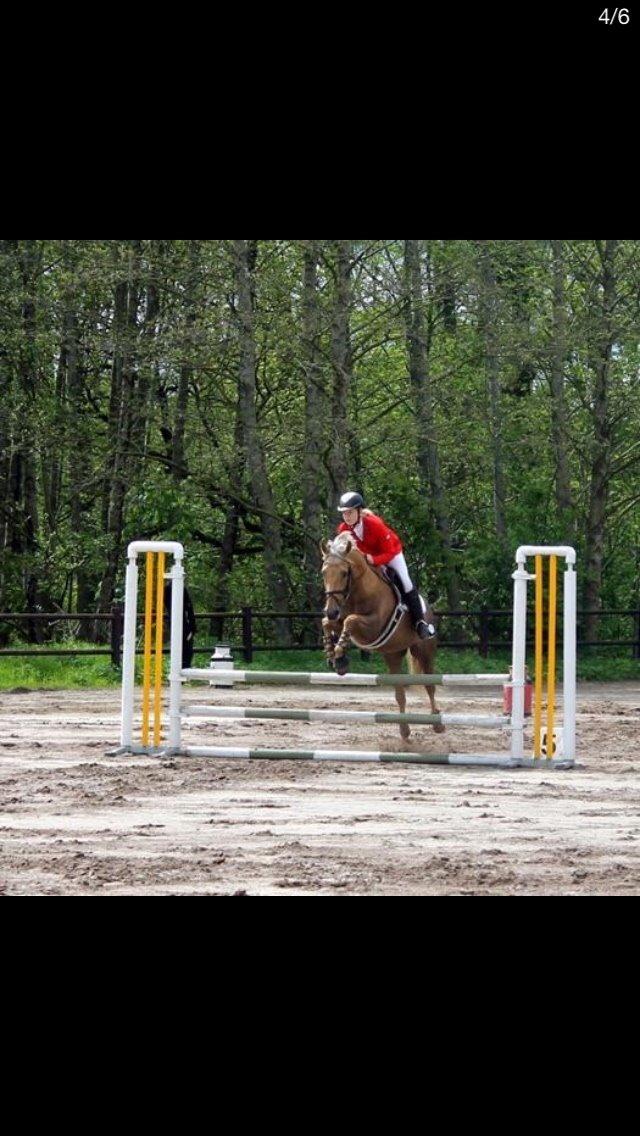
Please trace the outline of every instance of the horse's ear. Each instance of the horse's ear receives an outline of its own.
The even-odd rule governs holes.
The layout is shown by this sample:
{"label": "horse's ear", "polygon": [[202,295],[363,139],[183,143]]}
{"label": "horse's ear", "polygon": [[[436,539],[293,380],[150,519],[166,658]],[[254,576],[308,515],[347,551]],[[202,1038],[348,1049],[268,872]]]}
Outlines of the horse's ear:
{"label": "horse's ear", "polygon": [[323,556],[327,555],[329,550],[329,545],[326,539],[321,540],[319,545],[321,553],[323,554]]}

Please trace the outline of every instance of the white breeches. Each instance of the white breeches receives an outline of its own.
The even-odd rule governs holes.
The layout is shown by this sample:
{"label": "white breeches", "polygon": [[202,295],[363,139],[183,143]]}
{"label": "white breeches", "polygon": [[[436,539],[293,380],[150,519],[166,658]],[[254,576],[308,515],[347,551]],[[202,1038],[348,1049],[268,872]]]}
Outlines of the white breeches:
{"label": "white breeches", "polygon": [[403,553],[399,553],[387,563],[387,566],[394,569],[400,578],[405,593],[411,591],[414,585],[411,580]]}

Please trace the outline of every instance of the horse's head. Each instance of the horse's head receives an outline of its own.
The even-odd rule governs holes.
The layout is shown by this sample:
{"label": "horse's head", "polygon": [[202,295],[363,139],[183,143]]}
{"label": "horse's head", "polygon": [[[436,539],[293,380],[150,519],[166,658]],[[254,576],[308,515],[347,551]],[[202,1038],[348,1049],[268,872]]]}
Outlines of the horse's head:
{"label": "horse's head", "polygon": [[323,556],[322,569],[325,593],[325,617],[334,622],[343,618],[345,604],[350,596],[357,560],[361,559],[354,542],[348,534],[342,532],[333,541],[322,541],[320,546]]}

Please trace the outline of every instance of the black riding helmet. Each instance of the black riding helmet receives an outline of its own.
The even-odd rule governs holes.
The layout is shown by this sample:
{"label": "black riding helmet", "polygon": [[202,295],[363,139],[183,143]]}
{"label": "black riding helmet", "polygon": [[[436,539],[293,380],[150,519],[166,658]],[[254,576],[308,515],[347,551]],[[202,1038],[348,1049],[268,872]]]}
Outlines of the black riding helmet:
{"label": "black riding helmet", "polygon": [[338,507],[338,511],[342,513],[346,510],[353,509],[359,509],[364,507],[364,501],[362,496],[356,492],[346,492],[341,497]]}

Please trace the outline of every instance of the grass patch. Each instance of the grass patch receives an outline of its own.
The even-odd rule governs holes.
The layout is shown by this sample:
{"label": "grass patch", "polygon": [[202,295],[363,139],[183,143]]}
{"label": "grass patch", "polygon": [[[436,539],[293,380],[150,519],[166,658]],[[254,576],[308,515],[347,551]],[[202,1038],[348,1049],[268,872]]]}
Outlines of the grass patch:
{"label": "grass patch", "polygon": [[[30,689],[117,688],[121,682],[121,671],[113,667],[108,656],[77,655],[48,657],[40,655],[4,656],[0,655],[0,689],[23,687]],[[587,648],[578,658],[578,681],[640,681],[640,661],[625,655],[615,655],[613,648]],[[323,653],[319,650],[297,651],[267,651],[255,651],[253,663],[246,665],[239,650],[235,652],[235,668],[255,670],[321,672],[327,669]],[[490,658],[484,659],[476,652],[443,647],[437,654],[437,673],[507,673],[511,660],[510,652],[493,652]],[[372,653],[368,660],[362,659],[359,651],[353,649],[350,653],[350,672],[355,673],[383,673],[387,670],[380,654]],[[208,666],[208,656],[197,655],[192,665],[201,667]],[[79,651],[92,648],[92,644],[75,642]],[[561,647],[558,662],[558,678],[562,677],[562,654]],[[528,659],[529,671],[533,676],[533,659],[531,655]],[[138,683],[140,679],[141,658],[137,655]],[[168,659],[165,655],[165,679],[167,675]]]}
{"label": "grass patch", "polygon": [[[255,651],[252,664],[245,664],[239,651],[235,656],[235,668],[240,669],[274,671],[308,671],[322,672],[328,669],[323,652],[319,650],[307,651]],[[507,672],[511,656],[496,653],[489,659],[483,659],[476,653],[470,650],[455,650],[444,648],[437,652],[437,673],[468,672],[496,673]],[[387,668],[381,655],[377,653],[371,653],[368,659],[362,659],[359,651],[352,649],[349,654],[349,669],[351,673],[387,673]],[[408,665],[405,661],[404,669],[408,671]]]}
{"label": "grass patch", "polygon": [[[116,687],[121,685],[121,671],[113,667],[108,656],[85,656],[79,655],[46,657],[42,655],[4,656],[0,652],[0,689],[23,687],[30,689],[59,689]],[[79,651],[96,646],[89,643],[75,643]]]}
{"label": "grass patch", "polygon": [[[640,661],[626,656],[615,656],[610,648],[603,648],[596,654],[594,648],[587,648],[577,661],[577,681],[598,681],[607,682],[640,680]],[[511,665],[511,651],[493,651],[489,658],[483,658],[475,651],[468,649],[458,650],[444,647],[437,652],[436,669],[438,673],[508,673]],[[324,671],[326,667],[323,653],[319,651],[273,652],[261,651],[255,652],[252,664],[245,664],[239,651],[235,656],[235,668],[240,669],[275,671]],[[359,651],[351,650],[350,655],[350,673],[384,673],[387,669],[380,654],[372,653],[368,661],[361,659]],[[559,643],[559,655],[557,661],[557,677],[562,680],[562,647]],[[530,676],[534,676],[534,659],[532,653],[526,658]]]}

